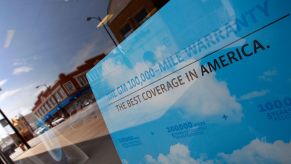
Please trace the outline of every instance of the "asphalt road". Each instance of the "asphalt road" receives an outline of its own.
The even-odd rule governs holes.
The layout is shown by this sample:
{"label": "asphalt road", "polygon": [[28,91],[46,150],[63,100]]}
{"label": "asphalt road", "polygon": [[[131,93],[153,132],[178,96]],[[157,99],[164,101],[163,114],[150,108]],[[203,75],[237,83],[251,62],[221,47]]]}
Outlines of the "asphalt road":
{"label": "asphalt road", "polygon": [[113,144],[103,119],[97,106],[95,103],[86,107],[60,124],[41,135],[27,142],[33,147],[25,152],[17,156],[15,154],[13,159],[16,163],[31,164],[40,164],[44,163],[48,164],[63,163],[67,163],[80,164],[78,163],[91,164],[102,163],[111,164],[109,163],[116,164],[121,163]]}

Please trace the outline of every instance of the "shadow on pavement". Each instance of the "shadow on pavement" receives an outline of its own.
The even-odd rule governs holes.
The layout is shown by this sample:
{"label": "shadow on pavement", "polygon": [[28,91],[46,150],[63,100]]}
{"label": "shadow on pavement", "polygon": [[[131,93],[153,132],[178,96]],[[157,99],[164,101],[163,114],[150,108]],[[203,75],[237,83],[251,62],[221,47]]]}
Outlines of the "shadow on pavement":
{"label": "shadow on pavement", "polygon": [[[79,143],[75,145],[66,146],[59,149],[55,149],[50,152],[47,152],[43,153],[23,159],[20,160],[15,162],[17,164],[44,164],[42,163],[49,164],[82,164],[80,163],[89,164],[94,164],[98,163],[105,164],[103,163],[110,164],[116,164],[121,163],[121,162],[116,151],[111,139],[110,135],[106,135],[95,139]],[[60,156],[60,158],[57,158],[51,155],[52,151],[54,153],[58,153]]]}

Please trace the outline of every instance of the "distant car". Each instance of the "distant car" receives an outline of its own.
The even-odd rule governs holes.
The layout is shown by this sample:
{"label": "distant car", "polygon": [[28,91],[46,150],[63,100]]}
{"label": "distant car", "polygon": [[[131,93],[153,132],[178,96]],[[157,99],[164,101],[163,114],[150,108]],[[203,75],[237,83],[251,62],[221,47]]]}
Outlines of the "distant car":
{"label": "distant car", "polygon": [[39,128],[35,130],[35,134],[38,135],[43,134],[46,130],[47,132],[47,128],[45,127],[39,127]]}
{"label": "distant car", "polygon": [[84,104],[84,106],[86,106],[90,104],[89,100],[88,102],[87,100]]}
{"label": "distant car", "polygon": [[62,116],[61,118],[58,119],[53,121],[52,124],[54,126],[55,126],[61,123],[65,120]]}
{"label": "distant car", "polygon": [[90,101],[89,100],[85,101],[82,105],[82,108],[87,106],[90,105]]}

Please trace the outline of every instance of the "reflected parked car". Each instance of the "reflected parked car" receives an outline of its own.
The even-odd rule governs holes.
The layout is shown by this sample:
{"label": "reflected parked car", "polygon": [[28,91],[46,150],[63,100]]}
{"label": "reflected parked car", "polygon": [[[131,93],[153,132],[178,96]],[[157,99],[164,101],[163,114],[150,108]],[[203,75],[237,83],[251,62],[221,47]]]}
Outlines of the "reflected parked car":
{"label": "reflected parked car", "polygon": [[86,107],[86,106],[90,105],[91,101],[90,103],[90,100],[87,100],[83,102],[81,106],[82,106],[82,108]]}
{"label": "reflected parked car", "polygon": [[83,104],[83,106],[87,106],[91,103],[89,101],[85,101]]}
{"label": "reflected parked car", "polygon": [[66,120],[62,117],[58,119],[53,121],[52,124],[54,126],[55,126],[63,122],[64,121]]}
{"label": "reflected parked car", "polygon": [[37,136],[44,133],[44,132],[48,130],[48,128],[44,127],[40,127],[34,131],[36,132],[35,133]]}

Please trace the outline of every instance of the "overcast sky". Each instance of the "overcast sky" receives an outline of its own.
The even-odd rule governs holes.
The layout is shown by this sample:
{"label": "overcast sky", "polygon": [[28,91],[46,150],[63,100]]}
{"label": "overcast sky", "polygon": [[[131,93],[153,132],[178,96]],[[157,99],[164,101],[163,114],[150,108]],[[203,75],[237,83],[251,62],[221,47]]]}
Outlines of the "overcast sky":
{"label": "overcast sky", "polygon": [[[38,90],[34,87],[40,84],[52,84],[62,72],[67,73],[71,71],[78,65],[82,63],[87,59],[108,50],[113,46],[103,28],[95,29],[97,22],[93,21],[89,22],[84,21],[86,16],[98,16],[105,17],[108,0],[28,0],[24,1],[18,0],[0,0],[0,20],[1,24],[0,29],[0,86],[2,90],[0,93],[0,108],[11,118],[19,114],[26,114],[30,112],[32,108],[37,96],[41,89]],[[0,137],[3,136],[3,131],[0,131]]]}

